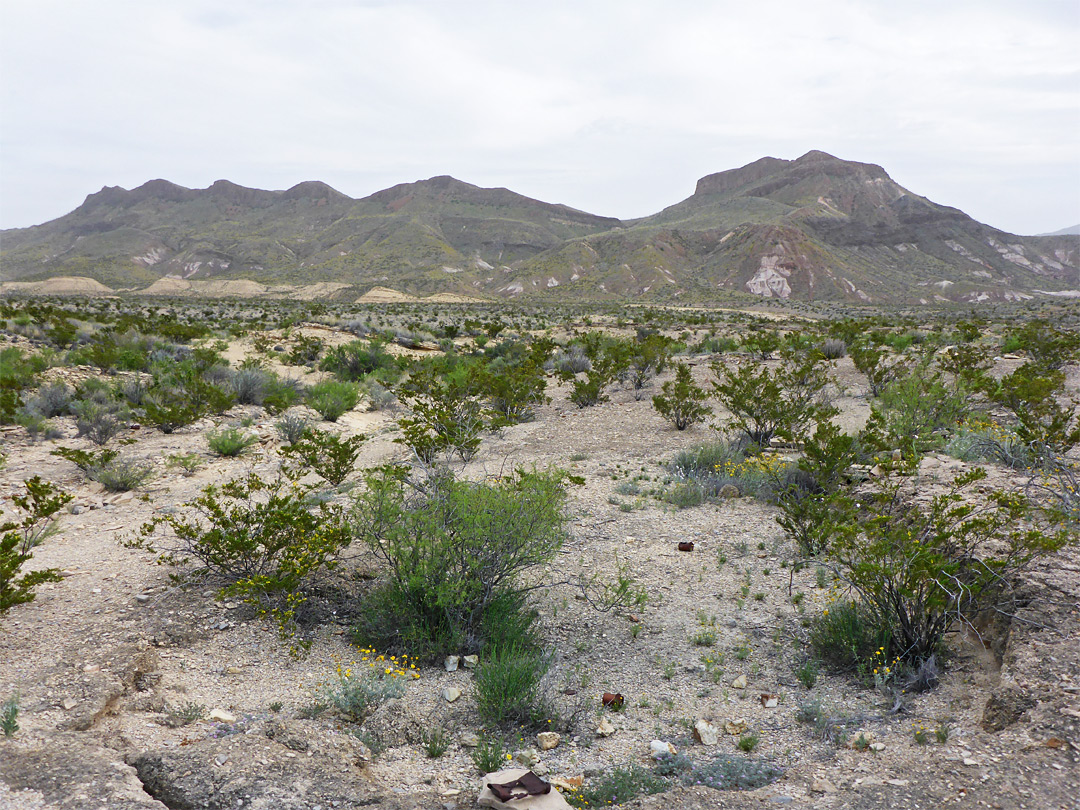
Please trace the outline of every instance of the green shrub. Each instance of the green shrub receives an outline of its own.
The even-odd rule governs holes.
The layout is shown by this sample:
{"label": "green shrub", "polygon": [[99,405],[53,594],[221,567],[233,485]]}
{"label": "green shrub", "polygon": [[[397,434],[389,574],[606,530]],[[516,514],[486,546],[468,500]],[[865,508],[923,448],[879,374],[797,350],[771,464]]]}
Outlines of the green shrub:
{"label": "green shrub", "polygon": [[98,446],[103,446],[120,433],[123,429],[118,417],[120,410],[118,406],[112,406],[101,404],[95,401],[79,400],[72,403],[72,410],[76,415],[76,425],[78,437],[85,437]]}
{"label": "green shrub", "polygon": [[471,758],[478,771],[485,775],[502,770],[506,765],[509,758],[502,740],[493,735],[481,734],[477,745],[473,750]]}
{"label": "green shrub", "polygon": [[314,472],[333,486],[339,486],[352,471],[366,437],[362,434],[343,439],[330,433],[314,429],[308,429],[294,443],[282,448],[281,453],[298,465],[296,474],[302,474],[307,471]]}
{"label": "green shrub", "polygon": [[353,518],[358,536],[387,567],[388,582],[368,601],[368,615],[356,626],[360,639],[381,646],[395,645],[418,657],[435,657],[449,650],[481,651],[485,645],[521,636],[525,641],[534,617],[524,610],[524,596],[540,583],[529,576],[553,559],[564,542],[564,472],[519,472],[494,483],[461,482],[445,471],[419,481],[409,481],[406,469],[389,467],[367,473],[365,491],[357,497]]}
{"label": "green shrub", "polygon": [[681,431],[694,424],[705,420],[713,409],[703,403],[707,397],[705,391],[693,383],[689,367],[684,364],[677,364],[675,380],[664,383],[662,387],[662,394],[652,397],[654,407],[661,416],[674,424],[677,430]]}
{"label": "green shrub", "polygon": [[222,413],[234,404],[233,393],[207,378],[207,373],[214,368],[217,361],[216,355],[206,350],[198,350],[191,357],[155,372],[154,383],[141,399],[145,421],[168,434],[209,414]]}
{"label": "green shrub", "polygon": [[545,402],[546,379],[540,367],[530,359],[515,363],[506,363],[500,358],[489,364],[483,373],[483,384],[491,410],[496,416],[492,423],[496,426],[509,425],[530,421],[535,418],[535,408]]}
{"label": "green shrub", "polygon": [[901,361],[890,359],[887,354],[869,343],[861,341],[848,347],[854,366],[867,377],[872,397],[880,396],[892,381],[907,371],[906,364]]}
{"label": "green shrub", "polygon": [[377,340],[364,341],[358,340],[330,349],[320,363],[320,369],[331,372],[343,380],[356,382],[377,371],[391,372],[390,376],[396,378],[398,372],[396,359],[385,351],[385,344]]}
{"label": "green shrub", "polygon": [[318,359],[324,347],[324,342],[319,338],[298,333],[293,339],[290,349],[285,357],[287,363],[291,365],[301,365],[314,364]]}
{"label": "green shrub", "polygon": [[283,443],[290,445],[295,443],[301,439],[311,426],[309,421],[306,417],[296,414],[286,414],[276,423],[275,427]]}
{"label": "green shrub", "polygon": [[820,425],[813,436],[804,443],[803,452],[794,469],[788,468],[782,478],[775,483],[776,501],[781,513],[776,518],[777,522],[795,542],[800,554],[813,557],[825,550],[837,527],[849,521],[850,517],[842,507],[847,506],[847,501],[836,501],[831,498],[846,486],[850,468],[856,459],[855,439],[844,434],[833,424],[826,422]]}
{"label": "green shrub", "polygon": [[[718,790],[752,790],[774,783],[784,775],[784,769],[766,761],[749,759],[736,756],[719,755],[709,763],[697,764],[682,776],[682,780],[685,785],[699,785]],[[750,734],[740,739],[739,746],[741,750],[753,750],[758,742],[749,743],[758,735]]]}
{"label": "green shrub", "polygon": [[1021,442],[1031,448],[1032,453],[1039,456],[1055,453],[1065,454],[1080,441],[1080,417],[1074,402],[1061,403],[1065,380],[1064,371],[1048,370],[1036,363],[1026,363],[999,381],[987,380],[986,392],[991,401],[1007,410],[1013,418],[1013,429]]}
{"label": "green shrub", "polygon": [[258,437],[248,433],[236,427],[229,426],[210,431],[205,435],[208,445],[212,451],[223,457],[233,457],[238,456],[246,449],[259,441]]}
{"label": "green shrub", "polygon": [[41,387],[36,394],[26,401],[26,408],[41,417],[47,419],[67,413],[71,405],[73,390],[61,380]]}
{"label": "green shrub", "polygon": [[284,636],[294,633],[296,612],[306,599],[306,590],[336,565],[338,553],[351,542],[351,530],[343,507],[325,501],[312,506],[307,500],[313,489],[286,476],[267,482],[253,474],[205,488],[199,497],[187,504],[190,514],[164,514],[143,525],[138,536],[126,542],[129,547],[142,548],[156,555],[156,562],[178,569],[172,576],[177,583],[206,582],[222,586],[225,593],[241,597],[278,621]]}
{"label": "green shrub", "polygon": [[1015,351],[1020,348],[1030,356],[1032,363],[1048,371],[1057,371],[1080,356],[1080,333],[1064,330],[1043,319],[1034,319],[1010,334],[1005,351]]}
{"label": "green shrub", "polygon": [[398,441],[408,446],[420,461],[430,465],[443,455],[450,456],[455,454],[463,461],[467,461],[475,455],[481,443],[481,434],[486,427],[485,418],[486,412],[481,403],[484,386],[484,375],[479,365],[459,363],[449,367],[430,365],[414,370],[408,382],[401,387],[399,395],[409,408],[409,415],[399,420],[403,436]]}
{"label": "green shrub", "polygon": [[334,708],[339,714],[355,722],[361,722],[383,703],[390,699],[402,697],[405,693],[406,671],[396,666],[382,666],[386,662],[369,660],[349,667],[339,666],[329,681],[316,690],[316,700]]}
{"label": "green shrub", "polygon": [[19,710],[19,695],[16,693],[0,704],[0,731],[2,731],[5,737],[12,737],[19,729],[19,725],[17,721]]}
{"label": "green shrub", "polygon": [[768,367],[745,364],[735,370],[718,364],[711,366],[719,379],[713,383],[714,394],[731,414],[730,425],[760,447],[767,447],[774,436],[791,441],[801,441],[811,426],[824,421],[838,412],[825,401],[825,390],[829,380],[826,369],[812,358],[798,359],[787,357],[780,368],[771,371]]}
{"label": "green shrub", "polygon": [[122,456],[117,450],[103,449],[95,453],[71,448],[61,447],[54,450],[51,454],[65,459],[75,464],[85,473],[88,479],[101,483],[107,490],[114,492],[127,491],[138,488],[154,474],[154,466],[151,462],[138,460],[128,456]]}
{"label": "green shrub", "polygon": [[900,449],[910,457],[918,456],[944,445],[948,436],[966,416],[968,411],[968,392],[947,386],[941,373],[930,368],[928,357],[895,378],[872,405],[872,414],[864,434],[864,442],[880,450]]}
{"label": "green shrub", "polygon": [[87,474],[90,479],[103,485],[109,492],[124,492],[137,489],[153,477],[155,473],[155,468],[152,462],[140,460],[126,455],[118,455],[91,469]]}
{"label": "green shrub", "polygon": [[52,484],[44,481],[37,475],[24,481],[25,493],[13,496],[12,501],[22,514],[21,521],[6,520],[0,524],[0,616],[16,605],[32,601],[35,597],[34,589],[42,583],[60,581],[58,569],[43,569],[20,575],[21,567],[32,558],[32,550],[50,532],[56,513],[72,498]]}
{"label": "green shrub", "polygon": [[340,416],[356,407],[359,401],[360,391],[359,386],[355,383],[329,380],[315,384],[308,389],[307,396],[307,403],[327,421],[336,422]]}
{"label": "green shrub", "polygon": [[841,600],[833,603],[811,622],[810,642],[817,656],[839,670],[865,674],[865,669],[879,647],[891,648],[891,640],[887,629],[880,628],[867,609],[855,601]]}
{"label": "green shrub", "polygon": [[882,476],[858,493],[852,522],[832,539],[829,552],[835,572],[856,596],[858,610],[872,637],[884,638],[886,656],[917,665],[936,653],[945,633],[954,622],[971,623],[981,611],[1004,607],[1011,600],[1009,584],[1033,563],[1078,540],[1055,523],[1056,516],[1020,493],[995,490],[975,495],[973,486],[987,477],[979,467],[954,479],[946,492],[926,499],[912,465],[883,464]]}
{"label": "green shrub", "polygon": [[624,765],[615,767],[592,780],[576,791],[568,791],[563,797],[575,808],[592,808],[623,804],[643,795],[651,795],[663,792],[671,786],[669,780],[649,769],[631,762]]}
{"label": "green shrub", "polygon": [[537,725],[550,718],[551,711],[542,698],[541,683],[551,664],[551,656],[525,643],[509,642],[493,646],[485,655],[475,674],[476,701],[482,721],[500,724],[510,722]]}

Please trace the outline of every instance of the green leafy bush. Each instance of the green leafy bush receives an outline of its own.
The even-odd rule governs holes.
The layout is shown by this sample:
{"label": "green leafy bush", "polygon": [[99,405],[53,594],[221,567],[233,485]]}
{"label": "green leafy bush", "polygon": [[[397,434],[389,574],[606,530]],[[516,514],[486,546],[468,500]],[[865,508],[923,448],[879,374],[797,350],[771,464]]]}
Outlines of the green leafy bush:
{"label": "green leafy bush", "polygon": [[356,383],[328,380],[315,384],[309,388],[307,394],[307,403],[327,421],[336,422],[340,416],[356,407],[359,401],[360,391],[359,387]]}
{"label": "green leafy bush", "polygon": [[60,581],[58,569],[43,569],[20,575],[21,567],[32,558],[32,550],[49,532],[56,514],[72,498],[52,484],[44,481],[37,475],[24,481],[25,493],[13,496],[12,501],[22,514],[21,520],[6,520],[0,524],[0,616],[16,605],[32,601],[35,597],[34,589],[42,583]]}
{"label": "green leafy bush", "polygon": [[950,434],[968,413],[968,391],[948,386],[941,372],[931,369],[928,356],[913,366],[905,367],[904,373],[898,375],[872,404],[872,414],[864,435],[864,442],[880,450],[901,449],[906,455],[914,457],[943,446]]}
{"label": "green leafy bush", "polygon": [[481,651],[487,644],[527,638],[534,616],[525,609],[524,596],[541,585],[535,574],[555,557],[564,542],[565,474],[560,471],[519,472],[491,484],[457,480],[446,471],[412,481],[403,467],[387,467],[367,473],[365,490],[357,498],[353,516],[358,538],[387,566],[387,582],[368,599],[366,614],[355,629],[360,640],[381,647],[403,647],[413,656],[433,657],[451,650]]}
{"label": "green leafy bush", "polygon": [[704,390],[693,383],[689,367],[684,364],[677,364],[675,380],[664,383],[662,387],[663,393],[652,398],[654,407],[661,416],[674,424],[677,430],[682,431],[694,424],[705,420],[713,410],[704,403],[707,396]]}
{"label": "green leafy bush", "polygon": [[210,431],[206,435],[207,444],[212,451],[223,457],[233,457],[238,456],[247,448],[258,442],[258,437],[233,426],[229,426]]}
{"label": "green leafy bush", "polygon": [[308,428],[294,443],[282,448],[281,454],[297,463],[296,473],[301,474],[307,471],[314,472],[333,486],[339,486],[352,471],[366,437],[362,435],[342,438],[327,432]]}
{"label": "green leafy bush", "polygon": [[377,340],[364,341],[358,340],[330,349],[320,363],[320,369],[331,372],[343,380],[357,382],[369,375],[381,370],[385,376],[383,382],[392,382],[399,374],[396,359],[385,350],[385,344]]}
{"label": "green leafy bush", "polygon": [[[979,467],[956,478],[945,493],[926,499],[919,490],[919,478],[912,476],[913,465],[884,464],[883,475],[858,493],[853,521],[830,541],[830,555],[835,573],[854,595],[857,609],[875,637],[882,638],[887,658],[918,664],[936,653],[946,632],[955,622],[972,623],[979,612],[1009,603],[1011,581],[1032,564],[1078,539],[1054,523],[1055,516],[1022,494],[998,490],[976,494],[970,490],[987,476]],[[851,499],[855,495],[841,495],[836,500]]]}
{"label": "green leafy bush", "polygon": [[513,641],[494,646],[486,653],[475,674],[476,700],[481,719],[485,722],[502,723],[512,722],[537,725],[550,718],[551,710],[542,699],[541,683],[550,666],[552,656],[525,643]]}
{"label": "green leafy bush", "polygon": [[780,368],[772,370],[767,367],[745,364],[735,369],[714,363],[712,367],[718,379],[713,384],[714,394],[731,414],[730,425],[760,447],[766,447],[774,436],[791,441],[801,441],[812,425],[821,423],[838,412],[825,401],[825,390],[829,380],[825,367],[811,357],[798,359],[788,356]]}
{"label": "green leafy bush", "polygon": [[348,719],[360,723],[383,703],[390,699],[399,698],[405,694],[406,672],[395,665],[383,666],[383,661],[368,660],[348,667],[339,666],[329,681],[316,690],[316,700],[326,704]]}
{"label": "green leafy bush", "polygon": [[253,474],[205,488],[199,497],[187,504],[188,514],[164,514],[143,525],[138,536],[127,542],[128,547],[142,548],[156,555],[156,562],[178,569],[172,576],[178,583],[205,582],[222,586],[226,594],[238,595],[278,621],[284,636],[295,631],[296,610],[307,600],[306,590],[337,563],[338,553],[350,543],[352,536],[347,516],[341,505],[325,502],[312,505],[307,501],[312,488],[286,476],[268,482]]}
{"label": "green leafy bush", "polygon": [[399,441],[411,448],[420,461],[430,465],[442,456],[456,455],[463,461],[467,461],[475,455],[481,443],[481,434],[486,427],[485,417],[487,413],[481,403],[484,387],[484,375],[479,365],[459,363],[449,367],[430,365],[414,370],[408,382],[401,387],[399,395],[409,408],[409,415],[398,420],[403,436]]}
{"label": "green leafy bush", "polygon": [[848,483],[848,473],[857,456],[854,438],[844,434],[833,423],[825,422],[819,425],[813,436],[804,443],[802,456],[796,463],[795,469],[786,468],[775,483],[776,501],[781,513],[776,518],[777,522],[795,542],[800,554],[813,557],[825,550],[830,539],[840,527],[850,522],[851,516],[843,507],[848,504],[831,497],[844,490]]}

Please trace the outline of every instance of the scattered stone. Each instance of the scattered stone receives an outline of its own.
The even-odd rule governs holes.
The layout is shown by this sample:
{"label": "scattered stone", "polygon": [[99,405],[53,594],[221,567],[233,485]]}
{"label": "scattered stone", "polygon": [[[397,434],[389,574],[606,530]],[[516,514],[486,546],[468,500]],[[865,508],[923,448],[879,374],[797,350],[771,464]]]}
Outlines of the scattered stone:
{"label": "scattered stone", "polygon": [[530,748],[514,752],[514,760],[526,768],[532,768],[541,760],[538,751],[534,748]]}
{"label": "scattered stone", "polygon": [[447,672],[453,672],[459,669],[460,656],[452,655],[446,657],[444,661],[444,667]]}
{"label": "scattered stone", "polygon": [[738,735],[743,733],[747,727],[747,722],[744,718],[737,720],[729,720],[724,723],[724,731],[730,735]]}
{"label": "scattered stone", "polygon": [[885,783],[892,786],[901,787],[906,787],[910,784],[909,780],[903,779],[895,779],[885,779]]}
{"label": "scattered stone", "polygon": [[869,745],[869,749],[875,752],[879,753],[885,750],[885,744],[880,742],[874,742]]}
{"label": "scattered stone", "polygon": [[726,484],[719,490],[718,494],[720,498],[725,500],[739,498],[741,493],[737,486],[730,484]]}
{"label": "scattered stone", "polygon": [[554,777],[549,780],[553,787],[562,790],[574,790],[581,787],[584,781],[584,776],[575,776],[573,777]]}
{"label": "scattered stone", "polygon": [[63,700],[62,705],[63,709],[69,711],[75,707],[78,703],[78,701],[72,698],[67,698]]}
{"label": "scattered stone", "polygon": [[537,736],[537,743],[540,750],[545,751],[551,750],[555,748],[559,745],[561,738],[559,734],[555,732],[546,731],[540,732]]}
{"label": "scattered stone", "polygon": [[602,737],[609,737],[615,733],[616,729],[615,727],[607,717],[602,718],[595,731],[596,735]]}
{"label": "scattered stone", "polygon": [[221,722],[227,724],[232,724],[237,721],[237,717],[234,715],[220,708],[215,708],[210,711],[208,716],[209,720]]}
{"label": "scattered stone", "polygon": [[477,747],[480,741],[478,734],[471,732],[464,732],[459,738],[459,743],[462,747],[473,748]]}
{"label": "scattered stone", "polygon": [[962,759],[964,766],[978,766],[981,764],[976,760],[970,757],[966,757]]}
{"label": "scattered stone", "polygon": [[452,703],[456,701],[460,698],[462,693],[461,690],[455,687],[447,687],[442,690],[442,696],[447,702]]}
{"label": "scattered stone", "polygon": [[812,783],[810,788],[811,792],[826,794],[837,793],[837,788],[829,780],[822,778],[815,778]]}
{"label": "scattered stone", "polygon": [[761,703],[764,708],[775,708],[778,706],[779,698],[778,694],[766,693],[762,693],[760,696]]}
{"label": "scattered stone", "polygon": [[740,675],[733,680],[731,684],[732,688],[739,689],[745,689],[747,685],[747,678],[745,674]]}
{"label": "scattered stone", "polygon": [[462,658],[462,663],[466,669],[473,669],[477,666],[478,662],[478,655],[467,655]]}
{"label": "scattered stone", "polygon": [[653,759],[659,760],[665,757],[677,755],[677,750],[675,746],[668,742],[657,740],[650,741],[650,753]]}
{"label": "scattered stone", "polygon": [[703,718],[696,721],[694,728],[694,738],[701,744],[707,746],[712,746],[717,744],[719,737],[719,730],[714,724]]}
{"label": "scattered stone", "polygon": [[141,604],[145,604],[149,602],[151,598],[151,595],[146,593],[137,594],[135,598],[137,602]]}
{"label": "scattered stone", "polygon": [[217,766],[224,766],[229,760],[228,754],[220,754],[215,757],[214,761]]}

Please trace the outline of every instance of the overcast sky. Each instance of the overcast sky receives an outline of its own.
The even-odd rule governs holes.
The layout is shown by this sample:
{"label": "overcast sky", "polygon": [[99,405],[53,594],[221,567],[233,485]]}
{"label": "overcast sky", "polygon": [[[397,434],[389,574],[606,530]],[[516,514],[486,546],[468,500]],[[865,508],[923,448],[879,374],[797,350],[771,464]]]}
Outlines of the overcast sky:
{"label": "overcast sky", "polygon": [[222,177],[252,187],[281,189],[316,178],[356,198],[396,184],[447,173],[477,185],[506,187],[536,198],[622,219],[651,214],[690,195],[699,176],[746,164],[764,155],[792,159],[812,149],[882,166],[906,188],[1006,231],[1029,234],[1080,224],[1080,4],[1074,0],[825,0],[786,2],[579,0],[542,2],[306,0],[5,0],[0,7],[0,228],[29,226],[63,215],[104,185],[132,188],[157,177],[199,189]]}

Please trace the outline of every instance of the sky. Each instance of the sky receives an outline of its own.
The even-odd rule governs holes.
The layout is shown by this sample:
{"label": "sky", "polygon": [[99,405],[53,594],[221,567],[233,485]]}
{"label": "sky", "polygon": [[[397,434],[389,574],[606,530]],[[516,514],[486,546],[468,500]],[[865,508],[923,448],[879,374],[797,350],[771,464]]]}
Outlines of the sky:
{"label": "sky", "polygon": [[1080,224],[1080,7],[1076,0],[819,0],[735,2],[700,0],[547,0],[543,3],[443,0],[94,0],[5,0],[0,6],[0,229],[39,224],[71,211],[104,185],[132,188],[159,177],[196,189],[223,178],[249,187],[283,189],[305,180],[320,180],[353,197],[441,174],[624,220],[653,213],[692,195],[697,178],[770,155],[791,160],[815,148],[846,159],[879,164],[907,189],[1012,233],[1034,234]]}

